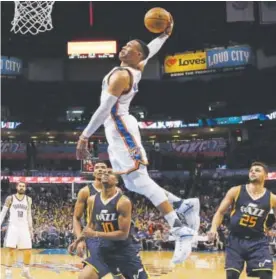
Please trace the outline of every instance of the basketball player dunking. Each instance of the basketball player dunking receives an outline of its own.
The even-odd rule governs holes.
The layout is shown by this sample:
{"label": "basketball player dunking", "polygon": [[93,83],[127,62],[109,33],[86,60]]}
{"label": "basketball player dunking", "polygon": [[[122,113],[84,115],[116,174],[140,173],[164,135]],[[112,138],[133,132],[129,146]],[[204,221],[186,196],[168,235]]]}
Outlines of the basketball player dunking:
{"label": "basketball player dunking", "polygon": [[230,233],[226,250],[226,265],[227,279],[238,279],[244,267],[244,263],[247,262],[247,273],[249,277],[257,277],[261,279],[272,279],[273,265],[273,260],[269,250],[269,244],[268,239],[265,234],[267,229],[265,223],[272,208],[276,214],[276,197],[263,186],[268,173],[268,168],[262,163],[256,162],[251,165],[249,173],[249,184],[234,187],[229,190],[214,216],[209,234],[210,239],[213,240],[217,237],[217,230],[223,220],[224,215],[230,206],[232,206],[230,221]]}
{"label": "basketball player dunking", "polygon": [[6,276],[5,279],[12,279],[12,274],[11,268],[15,260],[15,249],[23,250],[23,269],[22,276],[25,278],[30,279],[32,278],[30,274],[29,267],[31,259],[31,255],[33,232],[33,228],[31,210],[32,199],[25,194],[26,190],[26,183],[19,182],[16,187],[17,193],[13,195],[7,197],[5,203],[1,212],[1,225],[8,211],[10,212],[8,227],[5,240],[5,247],[9,249],[8,254],[8,258],[7,267],[5,272]]}
{"label": "basketball player dunking", "polygon": [[78,279],[101,279],[99,278],[111,279],[113,274],[119,269],[126,278],[149,279],[148,275],[144,268],[130,232],[132,205],[129,199],[120,192],[116,186],[118,183],[118,179],[115,173],[105,171],[102,177],[102,181],[103,187],[102,192],[88,198],[88,225],[83,231],[82,236],[74,242],[70,250],[74,250],[78,242],[84,238],[95,239],[96,241],[94,246],[93,257],[89,258],[85,261],[87,264],[81,273]]}
{"label": "basketball player dunking", "polygon": [[146,153],[141,142],[141,138],[137,121],[133,116],[129,114],[129,107],[132,100],[138,91],[138,85],[141,79],[141,76],[147,61],[157,53],[170,35],[173,29],[173,21],[171,16],[171,21],[165,32],[147,45],[143,42],[139,40],[134,40],[127,43],[118,55],[121,62],[120,67],[116,67],[107,74],[103,81],[100,105],[92,117],[88,125],[80,137],[77,147],[77,159],[86,159],[87,153],[88,140],[103,123],[105,127],[105,134],[109,145],[108,149],[109,157],[113,171],[122,175],[126,188],[130,190],[146,196],[161,212],[170,225],[172,234],[176,240],[175,250],[172,261],[174,263],[181,263],[191,254],[192,240],[199,226],[199,203],[197,198],[190,201],[190,206],[186,206],[179,198],[178,205],[180,213],[186,213],[186,221],[190,220],[190,225],[187,226],[182,224],[168,199],[169,194],[173,202],[178,200],[174,195],[167,193],[150,178],[146,168],[147,162]]}

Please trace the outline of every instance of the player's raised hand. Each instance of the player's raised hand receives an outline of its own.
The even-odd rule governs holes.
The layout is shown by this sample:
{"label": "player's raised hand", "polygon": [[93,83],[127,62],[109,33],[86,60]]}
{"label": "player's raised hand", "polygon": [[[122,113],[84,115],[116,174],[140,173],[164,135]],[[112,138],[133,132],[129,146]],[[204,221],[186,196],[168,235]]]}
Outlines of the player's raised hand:
{"label": "player's raised hand", "polygon": [[91,155],[88,149],[88,139],[81,136],[80,137],[77,144],[76,151],[76,156],[77,160],[79,160],[88,159],[90,156]]}
{"label": "player's raised hand", "polygon": [[166,34],[169,36],[172,34],[173,29],[174,25],[174,21],[172,16],[169,12],[170,17],[170,21],[168,26],[164,32]]}

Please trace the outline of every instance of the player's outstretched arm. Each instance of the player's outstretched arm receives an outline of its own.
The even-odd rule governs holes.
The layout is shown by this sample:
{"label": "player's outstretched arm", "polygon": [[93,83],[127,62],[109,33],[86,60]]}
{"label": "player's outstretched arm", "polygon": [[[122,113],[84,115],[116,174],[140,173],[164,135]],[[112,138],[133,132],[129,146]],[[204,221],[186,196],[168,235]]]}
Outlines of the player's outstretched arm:
{"label": "player's outstretched arm", "polygon": [[114,240],[124,240],[128,238],[131,222],[131,217],[132,205],[129,199],[125,197],[121,198],[118,204],[118,209],[119,215],[118,220],[119,226],[119,230],[109,232],[105,232],[95,231],[87,226],[84,230],[82,234],[86,237],[97,237],[105,239]]}
{"label": "player's outstretched arm", "polygon": [[87,150],[88,143],[88,139],[97,131],[99,127],[103,124],[110,114],[112,109],[117,102],[122,93],[128,90],[130,82],[130,77],[127,71],[125,70],[123,71],[116,71],[110,76],[108,89],[102,93],[101,101],[100,105],[93,115],[90,121],[80,137],[77,146],[77,159],[85,159],[82,154],[86,155],[87,153],[83,151]]}
{"label": "player's outstretched arm", "polygon": [[240,190],[240,186],[235,186],[237,187],[234,187],[229,190],[224,198],[221,203],[218,209],[213,218],[212,223],[211,229],[209,233],[208,234],[210,241],[212,241],[216,238],[217,234],[217,230],[218,228],[222,223],[224,216],[228,209],[233,203],[238,195],[238,193]]}
{"label": "player's outstretched arm", "polygon": [[2,209],[0,216],[0,226],[1,226],[9,209],[11,205],[12,201],[12,196],[8,196],[5,201],[5,203]]}
{"label": "player's outstretched arm", "polygon": [[158,53],[161,48],[166,41],[168,39],[172,32],[173,31],[174,23],[172,16],[170,15],[171,20],[170,21],[168,26],[164,33],[163,33],[158,37],[153,40],[147,45],[149,49],[149,54],[147,58],[143,61],[140,62],[139,67],[142,72],[143,70],[145,65],[147,64],[148,60]]}

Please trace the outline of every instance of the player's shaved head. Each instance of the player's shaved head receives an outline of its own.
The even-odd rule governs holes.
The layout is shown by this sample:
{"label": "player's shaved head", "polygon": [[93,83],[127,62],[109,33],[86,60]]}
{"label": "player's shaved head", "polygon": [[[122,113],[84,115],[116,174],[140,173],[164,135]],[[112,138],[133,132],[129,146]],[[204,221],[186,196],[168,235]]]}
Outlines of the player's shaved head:
{"label": "player's shaved head", "polygon": [[142,52],[143,56],[143,60],[144,60],[148,57],[149,53],[149,49],[146,43],[141,40],[137,39],[134,40],[137,41],[139,44],[140,51]]}

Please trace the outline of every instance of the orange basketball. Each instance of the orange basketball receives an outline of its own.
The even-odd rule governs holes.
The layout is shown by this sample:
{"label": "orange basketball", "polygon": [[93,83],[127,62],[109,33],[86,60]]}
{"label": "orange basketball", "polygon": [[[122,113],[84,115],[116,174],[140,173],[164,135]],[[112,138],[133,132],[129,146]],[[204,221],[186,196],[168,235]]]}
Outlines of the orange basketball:
{"label": "orange basketball", "polygon": [[166,10],[162,8],[157,7],[149,10],[146,14],[144,19],[144,23],[146,27],[150,32],[155,33],[163,33],[168,26],[170,21],[170,14]]}

